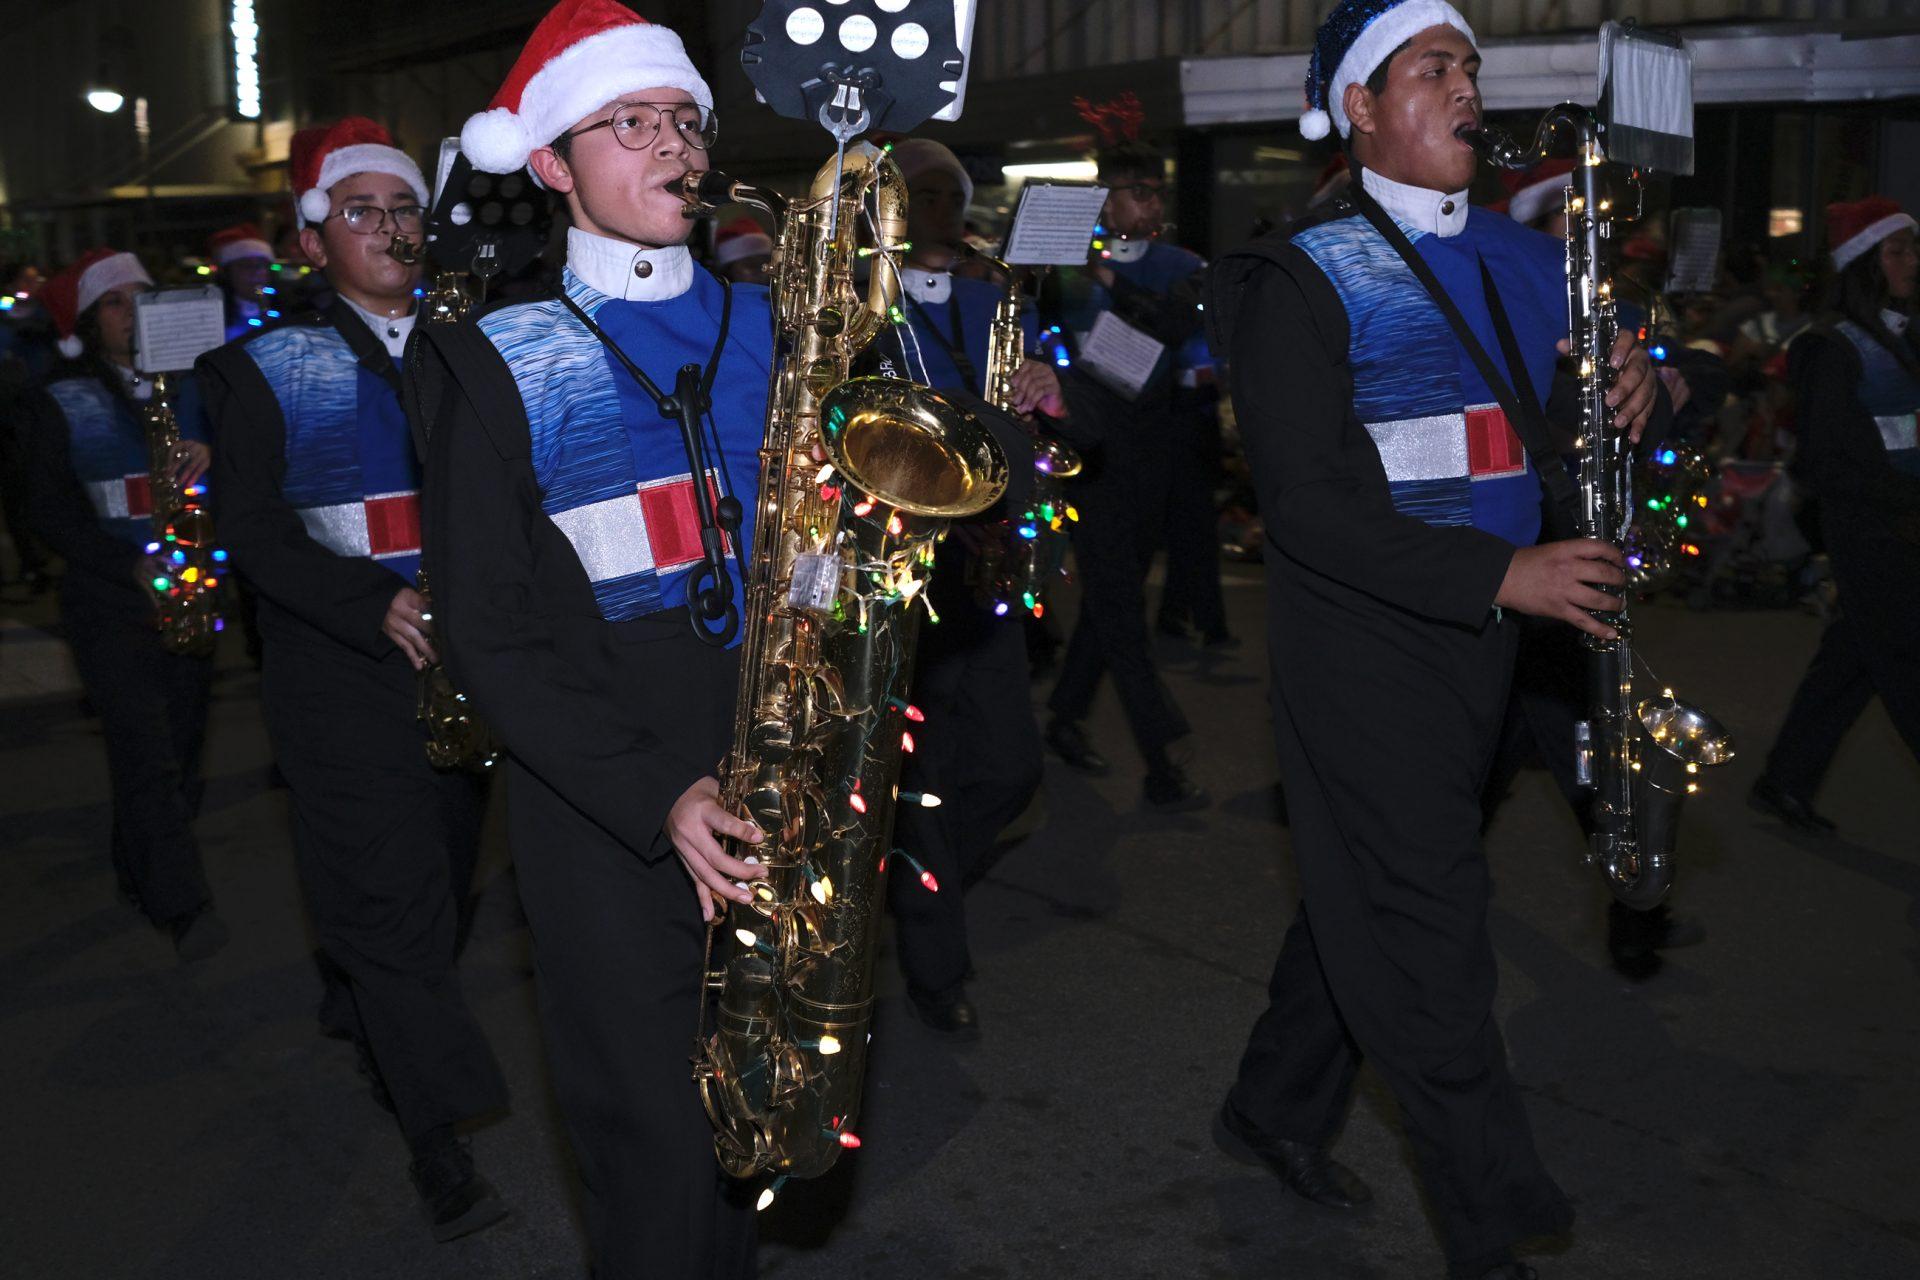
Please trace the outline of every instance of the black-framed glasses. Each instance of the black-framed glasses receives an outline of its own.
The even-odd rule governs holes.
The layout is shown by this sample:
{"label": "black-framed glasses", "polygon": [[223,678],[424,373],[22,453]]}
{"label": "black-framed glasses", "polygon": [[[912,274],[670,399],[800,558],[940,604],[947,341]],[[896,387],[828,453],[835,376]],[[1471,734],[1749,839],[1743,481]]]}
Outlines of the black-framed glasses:
{"label": "black-framed glasses", "polygon": [[609,128],[623,148],[639,151],[650,146],[659,135],[663,121],[670,119],[676,131],[690,146],[703,151],[711,147],[717,137],[718,126],[716,115],[695,103],[634,101],[619,103],[611,110],[607,119],[561,135],[567,138],[574,138],[601,128]]}
{"label": "black-framed glasses", "polygon": [[340,217],[351,232],[364,235],[381,234],[390,219],[395,233],[403,235],[417,235],[423,233],[426,208],[417,204],[402,205],[389,209],[374,204],[348,205],[330,217]]}

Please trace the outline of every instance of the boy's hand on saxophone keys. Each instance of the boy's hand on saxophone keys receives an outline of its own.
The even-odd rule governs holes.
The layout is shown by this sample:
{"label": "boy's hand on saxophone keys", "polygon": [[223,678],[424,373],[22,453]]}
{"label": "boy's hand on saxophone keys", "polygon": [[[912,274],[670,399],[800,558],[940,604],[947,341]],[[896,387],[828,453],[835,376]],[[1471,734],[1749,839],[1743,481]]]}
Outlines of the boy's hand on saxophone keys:
{"label": "boy's hand on saxophone keys", "polygon": [[184,489],[196,485],[204,476],[210,467],[210,447],[198,441],[182,441],[175,453],[171,471],[172,479]]}
{"label": "boy's hand on saxophone keys", "polygon": [[1557,618],[1600,638],[1610,640],[1617,637],[1615,629],[1593,616],[1594,612],[1611,613],[1622,608],[1622,597],[1616,591],[1626,583],[1624,554],[1613,545],[1594,539],[1571,539],[1516,549],[1494,603],[1498,606],[1534,616]]}
{"label": "boy's hand on saxophone keys", "polygon": [[760,877],[759,866],[727,855],[717,836],[723,836],[751,844],[760,844],[766,836],[754,823],[728,813],[721,805],[719,781],[710,775],[695,782],[674,804],[667,817],[666,832],[692,881],[704,921],[712,922],[726,902],[751,903],[752,891],[745,883]]}
{"label": "boy's hand on saxophone keys", "polygon": [[[1655,401],[1657,383],[1652,362],[1646,350],[1632,334],[1622,333],[1617,336],[1611,354],[1610,363],[1616,372],[1606,398],[1607,403],[1614,411],[1614,428],[1627,434],[1631,442],[1637,444],[1650,418]],[[1571,339],[1563,339],[1556,346],[1563,355],[1571,352]]]}
{"label": "boy's hand on saxophone keys", "polygon": [[1057,419],[1063,419],[1068,416],[1058,377],[1054,370],[1041,360],[1028,358],[1010,376],[1014,411],[1023,414],[1035,412]]}

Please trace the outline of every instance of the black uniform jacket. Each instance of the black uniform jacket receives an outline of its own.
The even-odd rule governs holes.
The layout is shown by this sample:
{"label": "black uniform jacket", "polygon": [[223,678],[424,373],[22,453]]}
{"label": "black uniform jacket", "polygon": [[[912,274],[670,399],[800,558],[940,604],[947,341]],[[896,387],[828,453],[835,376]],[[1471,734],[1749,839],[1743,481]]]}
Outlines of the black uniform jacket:
{"label": "black uniform jacket", "polygon": [[[231,553],[234,566],[260,596],[259,622],[264,637],[312,649],[342,646],[367,659],[406,666],[406,658],[382,630],[392,600],[407,584],[391,570],[370,559],[341,555],[315,540],[281,491],[286,469],[286,424],[280,404],[259,367],[244,349],[246,339],[211,351],[198,364],[213,430],[212,494],[217,495],[216,519],[220,541]],[[346,304],[336,301],[326,311],[299,322],[332,325],[341,332],[363,365],[398,387],[398,375],[385,349]]]}
{"label": "black uniform jacket", "polygon": [[1801,335],[1789,346],[1789,376],[1795,393],[1798,447],[1793,466],[1795,476],[1819,502],[1823,528],[1844,608],[1875,631],[1877,641],[1896,645],[1910,654],[1920,642],[1920,478],[1895,468],[1889,460],[1877,426],[1858,396],[1863,370],[1858,353],[1846,337],[1822,325]]}
{"label": "black uniform jacket", "polygon": [[[138,586],[136,572],[142,553],[139,547],[107,531],[78,480],[70,461],[70,427],[58,405],[43,389],[22,393],[12,404],[26,447],[28,520],[33,532],[66,561],[66,595],[79,587],[89,599],[112,611],[132,615],[152,612],[152,602]],[[76,371],[56,370],[56,377]]]}
{"label": "black uniform jacket", "polygon": [[679,609],[619,623],[602,618],[588,576],[570,541],[544,512],[532,462],[529,424],[519,390],[506,364],[475,323],[422,329],[414,366],[416,410],[429,426],[423,528],[425,560],[434,595],[435,626],[449,672],[495,729],[510,757],[629,850],[652,860],[672,851],[662,829],[673,803],[697,780],[716,773],[730,727],[734,689]]}

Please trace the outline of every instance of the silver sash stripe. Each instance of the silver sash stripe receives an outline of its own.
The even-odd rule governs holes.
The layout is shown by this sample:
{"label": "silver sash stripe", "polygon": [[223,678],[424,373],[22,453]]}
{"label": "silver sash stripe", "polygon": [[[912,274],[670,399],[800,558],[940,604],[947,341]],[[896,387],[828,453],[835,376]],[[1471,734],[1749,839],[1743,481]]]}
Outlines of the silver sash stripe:
{"label": "silver sash stripe", "polygon": [[1920,415],[1910,412],[1903,414],[1876,417],[1875,421],[1886,449],[1890,451],[1920,448]]}
{"label": "silver sash stripe", "polygon": [[1461,413],[1440,415],[1366,424],[1366,428],[1376,446],[1390,482],[1466,477],[1470,472],[1465,416]]}
{"label": "silver sash stripe", "polygon": [[640,500],[636,493],[550,514],[552,520],[574,547],[591,582],[599,583],[654,569],[653,553]]}

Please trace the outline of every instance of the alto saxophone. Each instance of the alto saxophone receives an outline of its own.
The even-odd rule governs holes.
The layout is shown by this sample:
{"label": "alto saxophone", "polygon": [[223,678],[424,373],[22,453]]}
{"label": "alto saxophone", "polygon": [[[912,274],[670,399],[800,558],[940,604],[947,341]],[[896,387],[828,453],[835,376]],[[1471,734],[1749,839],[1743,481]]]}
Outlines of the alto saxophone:
{"label": "alto saxophone", "polygon": [[[1576,770],[1580,783],[1593,789],[1588,861],[1597,865],[1618,902],[1642,911],[1658,904],[1672,885],[1679,813],[1686,797],[1698,791],[1698,771],[1731,761],[1735,750],[1732,736],[1707,713],[1676,698],[1664,685],[1658,697],[1636,699],[1627,591],[1618,612],[1594,615],[1617,631],[1613,640],[1582,634],[1589,653],[1589,718],[1576,726]],[[1527,168],[1549,157],[1562,134],[1572,135],[1575,169],[1566,201],[1568,228],[1565,253],[1572,358],[1576,361],[1581,415],[1577,443],[1580,499],[1579,534],[1627,550],[1633,514],[1630,478],[1633,445],[1616,427],[1606,398],[1614,378],[1610,355],[1619,329],[1612,284],[1603,253],[1616,223],[1638,215],[1617,209],[1602,188],[1602,167],[1606,162],[1598,123],[1590,110],[1568,103],[1553,108],[1540,123],[1533,145],[1524,151],[1494,129],[1471,135],[1482,155],[1503,168]]]}
{"label": "alto saxophone", "polygon": [[145,584],[156,606],[156,624],[164,649],[175,654],[203,656],[212,652],[215,634],[225,628],[219,609],[218,589],[227,553],[215,547],[212,514],[199,500],[205,496],[204,484],[181,486],[175,472],[186,453],[170,398],[166,374],[154,376],[152,397],[141,407],[140,415],[148,447],[150,507],[155,539],[144,548],[150,556],[157,556],[166,568]]}
{"label": "alto saxophone", "polygon": [[[1078,520],[1078,513],[1066,499],[1063,481],[1079,474],[1083,464],[1077,453],[1062,442],[1034,428],[1032,460],[1035,471],[1029,503],[1018,519],[1007,522],[1000,539],[979,555],[970,572],[979,598],[999,617],[1011,613],[1016,604],[1037,617],[1044,616],[1046,587],[1064,570],[1066,525]],[[959,246],[966,255],[980,259],[1005,274],[1009,283],[997,304],[989,331],[985,400],[1010,415],[1014,413],[1012,376],[1025,360],[1025,332],[1021,319],[1019,276],[1014,267],[963,242]]]}
{"label": "alto saxophone", "polygon": [[[430,764],[437,769],[489,770],[498,758],[498,743],[490,727],[480,718],[469,698],[455,686],[443,664],[435,659],[420,671],[417,683],[416,717],[427,731],[426,751]],[[419,302],[417,313],[420,324],[450,324],[459,322],[471,310],[472,300],[458,271],[440,271]],[[405,236],[395,235],[386,252],[400,262],[413,266],[425,260],[424,247]],[[432,622],[432,595],[424,563],[417,575],[415,589],[421,597],[423,621]]]}
{"label": "alto saxophone", "polygon": [[[722,804],[768,833],[763,845],[729,849],[760,864],[749,904],[730,904],[709,941],[708,987],[718,993],[711,1032],[704,1001],[694,1075],[716,1134],[717,1159],[730,1175],[812,1176],[824,1172],[856,1137],[892,821],[896,803],[938,803],[896,788],[904,734],[917,713],[906,703],[918,617],[937,541],[948,522],[987,510],[1005,490],[1007,463],[984,425],[923,387],[892,378],[848,376],[852,360],[896,314],[906,189],[894,162],[863,142],[823,166],[806,196],[792,202],[712,172],[689,174],[682,189],[691,213],[730,200],[756,205],[780,219],[771,269],[776,345],[743,612],[745,634],[731,748],[721,770]],[[864,298],[854,288],[855,261],[871,255],[872,270]],[[872,250],[859,247],[862,222],[872,226]]]}

